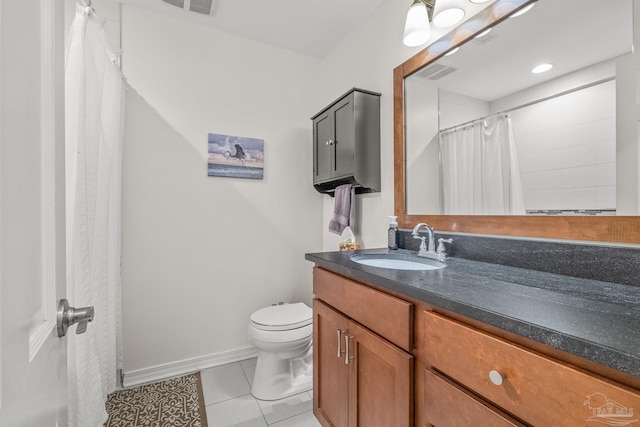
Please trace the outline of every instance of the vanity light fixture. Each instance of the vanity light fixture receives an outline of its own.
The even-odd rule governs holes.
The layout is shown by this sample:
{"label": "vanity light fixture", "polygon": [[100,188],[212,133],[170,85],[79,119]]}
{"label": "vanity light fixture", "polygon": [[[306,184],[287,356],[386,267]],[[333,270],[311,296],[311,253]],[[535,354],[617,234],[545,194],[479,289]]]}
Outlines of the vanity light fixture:
{"label": "vanity light fixture", "polygon": [[406,46],[413,47],[421,45],[425,43],[429,40],[431,34],[428,9],[432,10],[433,6],[425,0],[414,0],[407,14],[403,37],[403,42]]}
{"label": "vanity light fixture", "polygon": [[411,47],[418,46],[425,43],[429,40],[431,32],[430,21],[435,25],[439,27],[445,28],[453,26],[459,23],[463,18],[465,14],[464,5],[464,0],[414,0],[408,11],[405,23],[403,38],[403,43],[407,46]]}
{"label": "vanity light fixture", "polygon": [[464,5],[464,0],[437,0],[434,7],[433,18],[433,24],[442,28],[447,28],[455,25],[462,21],[465,14]]}
{"label": "vanity light fixture", "polygon": [[535,67],[530,71],[535,74],[543,73],[550,70],[553,66],[553,64],[545,63],[544,64],[540,64]]}

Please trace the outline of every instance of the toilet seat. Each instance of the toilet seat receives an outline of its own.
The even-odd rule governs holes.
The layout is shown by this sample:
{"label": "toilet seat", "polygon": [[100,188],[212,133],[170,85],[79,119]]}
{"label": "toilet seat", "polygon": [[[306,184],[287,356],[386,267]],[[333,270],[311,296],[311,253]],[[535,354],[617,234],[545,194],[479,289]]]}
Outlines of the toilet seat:
{"label": "toilet seat", "polygon": [[288,304],[276,305],[263,308],[253,313],[250,317],[251,324],[254,328],[265,331],[284,331],[296,329],[311,325],[312,321],[312,309],[303,303]]}

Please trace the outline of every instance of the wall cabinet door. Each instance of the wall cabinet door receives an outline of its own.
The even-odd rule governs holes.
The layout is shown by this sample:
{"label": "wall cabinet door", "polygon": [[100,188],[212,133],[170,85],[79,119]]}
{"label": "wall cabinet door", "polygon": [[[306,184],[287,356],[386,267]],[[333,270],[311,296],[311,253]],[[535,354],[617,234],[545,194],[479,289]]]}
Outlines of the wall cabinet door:
{"label": "wall cabinet door", "polygon": [[346,427],[410,427],[412,420],[412,395],[413,357],[345,316],[332,308],[316,299],[313,304],[314,314],[314,413],[323,426]]}
{"label": "wall cabinet door", "polygon": [[313,123],[314,127],[314,183],[324,181],[332,178],[333,173],[334,153],[333,146],[329,144],[334,138],[334,129],[331,111],[326,111],[315,119]]}
{"label": "wall cabinet door", "polygon": [[334,105],[331,110],[334,126],[334,138],[332,146],[334,151],[332,173],[332,178],[338,178],[353,174],[355,170],[355,125],[353,96],[348,96]]}
{"label": "wall cabinet door", "polygon": [[342,177],[352,175],[355,169],[355,123],[353,101],[353,95],[349,95],[335,103],[327,110],[314,118],[314,153],[315,157],[314,172],[314,183]]}

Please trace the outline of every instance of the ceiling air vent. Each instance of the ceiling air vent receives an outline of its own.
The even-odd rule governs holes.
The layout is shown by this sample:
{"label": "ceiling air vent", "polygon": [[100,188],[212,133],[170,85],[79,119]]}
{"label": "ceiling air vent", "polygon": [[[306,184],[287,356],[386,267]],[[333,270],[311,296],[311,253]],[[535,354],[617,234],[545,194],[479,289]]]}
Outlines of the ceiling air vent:
{"label": "ceiling air vent", "polygon": [[433,63],[415,74],[419,77],[432,80],[437,80],[442,78],[456,71],[457,69],[449,66],[437,63]]}
{"label": "ceiling air vent", "polygon": [[214,15],[217,3],[217,0],[163,0],[164,2],[169,4],[180,8],[185,10],[206,15]]}

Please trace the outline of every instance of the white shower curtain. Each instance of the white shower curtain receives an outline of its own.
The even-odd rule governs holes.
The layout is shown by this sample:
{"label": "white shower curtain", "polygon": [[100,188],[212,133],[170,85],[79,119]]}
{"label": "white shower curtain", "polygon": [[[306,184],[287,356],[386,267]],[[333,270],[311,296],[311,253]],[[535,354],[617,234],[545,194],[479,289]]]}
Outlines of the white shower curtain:
{"label": "white shower curtain", "polygon": [[477,120],[468,125],[441,132],[440,141],[444,214],[470,215],[474,214],[493,215],[516,214],[523,215],[525,212],[522,187],[515,140],[510,115],[501,115],[493,118]]}
{"label": "white shower curtain", "polygon": [[67,287],[67,297],[73,306],[95,306],[95,315],[85,334],[76,336],[73,327],[68,335],[69,425],[75,427],[101,427],[107,418],[105,407],[106,396],[116,388],[117,371],[122,365],[121,326],[121,167],[123,128],[123,76],[114,62],[116,57],[106,44],[102,22],[93,13],[92,9],[78,5],[76,15],[70,29],[65,81],[66,127]]}

